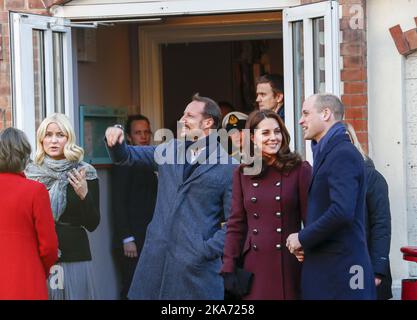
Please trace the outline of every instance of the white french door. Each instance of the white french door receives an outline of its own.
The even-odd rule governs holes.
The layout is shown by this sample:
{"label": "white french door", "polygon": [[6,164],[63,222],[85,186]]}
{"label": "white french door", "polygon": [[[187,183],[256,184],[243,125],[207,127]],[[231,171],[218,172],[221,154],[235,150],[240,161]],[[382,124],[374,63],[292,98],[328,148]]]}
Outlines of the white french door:
{"label": "white french door", "polygon": [[45,116],[55,112],[65,113],[74,125],[72,50],[71,43],[71,30],[69,26],[69,20],[52,17],[22,13],[10,13],[11,37],[12,78],[14,121],[14,126],[25,131],[34,150],[35,148],[35,136],[37,128]]}
{"label": "white french door", "polygon": [[305,159],[312,162],[312,157],[309,141],[304,141],[301,128],[298,124],[301,114],[302,102],[312,94],[325,92],[340,95],[339,36],[339,5],[335,0],[316,3],[289,8],[283,10],[284,67],[285,78],[285,114],[286,124],[293,138],[291,147],[301,153]]}

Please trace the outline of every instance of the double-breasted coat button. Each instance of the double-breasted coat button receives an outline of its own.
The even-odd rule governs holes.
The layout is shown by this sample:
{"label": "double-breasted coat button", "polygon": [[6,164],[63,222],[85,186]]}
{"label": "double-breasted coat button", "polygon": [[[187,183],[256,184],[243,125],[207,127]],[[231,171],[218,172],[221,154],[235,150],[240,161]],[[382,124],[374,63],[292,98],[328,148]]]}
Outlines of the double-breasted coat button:
{"label": "double-breasted coat button", "polygon": [[256,235],[258,234],[258,229],[253,229],[253,234]]}
{"label": "double-breasted coat button", "polygon": [[280,196],[276,196],[275,199],[276,201],[280,201],[281,197],[280,199]]}
{"label": "double-breasted coat button", "polygon": [[281,212],[277,212],[274,214],[278,217],[281,217],[282,213],[281,215]]}
{"label": "double-breasted coat button", "polygon": [[257,199],[256,197],[252,197],[251,200],[253,203],[256,203]]}
{"label": "double-breasted coat button", "polygon": [[252,246],[253,250],[257,251],[257,249],[258,249],[256,244],[253,244]]}
{"label": "double-breasted coat button", "polygon": [[279,187],[280,187],[281,183],[279,180],[277,183],[276,181],[276,186]]}
{"label": "double-breasted coat button", "polygon": [[252,187],[256,187],[255,188],[259,186],[259,183],[258,182],[254,182],[252,185],[254,186]]}
{"label": "double-breasted coat button", "polygon": [[277,233],[281,233],[282,231],[282,229],[281,228],[277,228],[276,231]]}
{"label": "double-breasted coat button", "polygon": [[258,213],[254,213],[253,215],[255,219],[258,219],[259,218],[259,214]]}
{"label": "double-breasted coat button", "polygon": [[281,244],[276,244],[276,249],[279,250],[281,249]]}

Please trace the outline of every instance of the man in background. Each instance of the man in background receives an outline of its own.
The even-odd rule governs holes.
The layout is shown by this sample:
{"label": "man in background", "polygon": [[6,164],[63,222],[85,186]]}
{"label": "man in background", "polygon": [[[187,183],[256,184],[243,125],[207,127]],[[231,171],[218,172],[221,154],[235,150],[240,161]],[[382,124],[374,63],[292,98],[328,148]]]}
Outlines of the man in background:
{"label": "man in background", "polygon": [[271,110],[275,112],[284,120],[285,115],[284,108],[284,86],[283,77],[279,75],[275,74],[266,74],[259,77],[256,82],[256,94],[257,96],[256,101],[257,105],[260,110],[266,109]]}
{"label": "man in background", "polygon": [[[157,177],[154,171],[144,166],[139,166],[125,167],[114,165],[112,169],[112,211],[115,255],[122,285],[120,296],[121,299],[127,299],[127,295],[144,241],[147,227],[152,218],[155,205],[157,190]],[[149,119],[142,115],[134,115],[128,117],[125,131],[127,139],[130,145],[137,146],[149,146],[152,134]]]}

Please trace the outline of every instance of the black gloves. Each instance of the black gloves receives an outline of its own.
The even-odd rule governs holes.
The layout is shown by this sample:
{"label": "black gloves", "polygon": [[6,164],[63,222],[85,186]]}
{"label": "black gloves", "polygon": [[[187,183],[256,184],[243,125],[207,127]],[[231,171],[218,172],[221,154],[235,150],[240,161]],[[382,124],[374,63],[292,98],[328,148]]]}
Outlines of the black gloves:
{"label": "black gloves", "polygon": [[224,279],[224,289],[233,295],[238,297],[242,297],[246,295],[250,292],[250,289],[253,277],[253,273],[246,271],[241,268],[236,268],[235,272],[231,273],[223,273],[222,275]]}

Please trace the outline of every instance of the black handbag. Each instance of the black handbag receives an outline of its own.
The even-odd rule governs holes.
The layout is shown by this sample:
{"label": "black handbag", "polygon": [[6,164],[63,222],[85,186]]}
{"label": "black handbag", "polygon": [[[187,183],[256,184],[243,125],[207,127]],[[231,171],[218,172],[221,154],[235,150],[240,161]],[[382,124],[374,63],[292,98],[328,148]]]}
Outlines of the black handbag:
{"label": "black handbag", "polygon": [[253,273],[245,270],[242,268],[236,268],[235,272],[237,280],[236,281],[236,285],[235,292],[241,296],[245,296],[245,295],[249,294],[250,291],[253,278]]}
{"label": "black handbag", "polygon": [[240,267],[236,267],[234,272],[228,273],[223,274],[225,287],[225,300],[238,300],[247,295],[250,291],[253,279],[253,273],[245,270]]}

